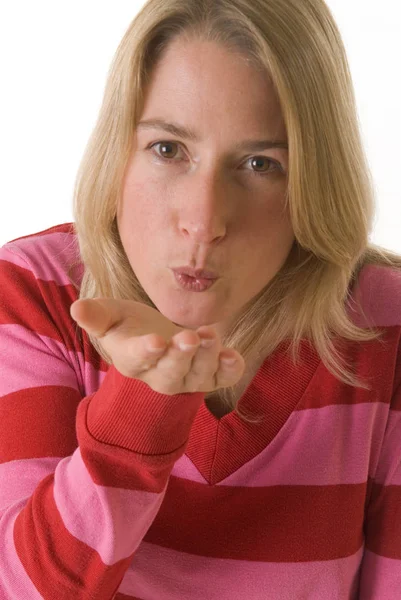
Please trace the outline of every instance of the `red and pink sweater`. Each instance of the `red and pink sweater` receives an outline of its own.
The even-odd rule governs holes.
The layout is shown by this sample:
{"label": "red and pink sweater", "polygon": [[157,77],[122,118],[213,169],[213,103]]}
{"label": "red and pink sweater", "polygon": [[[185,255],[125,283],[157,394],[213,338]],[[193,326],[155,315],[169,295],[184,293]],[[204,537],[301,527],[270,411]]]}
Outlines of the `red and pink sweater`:
{"label": "red and pink sweater", "polygon": [[[245,423],[233,412],[218,419],[209,412],[202,394],[161,395],[139,380],[127,378],[103,361],[69,314],[69,306],[79,297],[67,274],[72,262],[80,258],[73,224],[68,223],[4,244],[0,252],[0,600],[298,600],[401,600],[401,272],[385,267],[366,266],[361,273],[347,308],[355,324],[376,326],[385,332],[382,340],[365,343],[346,342],[344,358],[371,387],[369,391],[343,384],[330,373],[307,341],[302,343],[301,363],[296,367],[281,347],[265,361],[239,402],[243,407],[264,416],[260,424]],[[82,276],[82,263],[72,274],[78,285]],[[365,316],[358,313],[354,300],[360,300]]]}

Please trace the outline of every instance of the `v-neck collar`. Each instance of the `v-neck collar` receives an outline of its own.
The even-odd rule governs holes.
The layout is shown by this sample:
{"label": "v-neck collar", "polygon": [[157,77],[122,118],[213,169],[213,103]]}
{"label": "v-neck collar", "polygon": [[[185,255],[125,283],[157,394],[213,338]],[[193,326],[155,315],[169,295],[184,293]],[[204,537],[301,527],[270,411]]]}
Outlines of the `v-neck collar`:
{"label": "v-neck collar", "polygon": [[205,402],[201,406],[194,421],[185,453],[208,483],[212,485],[219,483],[259,454],[277,435],[303,396],[321,360],[316,351],[308,340],[302,340],[300,346],[300,359],[298,364],[294,365],[287,350],[289,343],[285,342],[279,346],[273,354],[264,361],[239,401],[238,407],[254,415],[263,417],[260,423],[246,423],[233,411],[219,418],[215,417],[209,410]]}

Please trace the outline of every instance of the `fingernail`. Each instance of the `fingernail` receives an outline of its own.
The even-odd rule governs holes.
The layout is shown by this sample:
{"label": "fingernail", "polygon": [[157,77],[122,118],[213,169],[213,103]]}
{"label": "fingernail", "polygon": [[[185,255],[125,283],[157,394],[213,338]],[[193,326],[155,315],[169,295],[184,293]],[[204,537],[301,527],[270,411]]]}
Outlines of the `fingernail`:
{"label": "fingernail", "polygon": [[190,350],[191,350],[197,347],[197,345],[190,345],[180,341],[179,343],[178,341],[178,345],[180,349],[181,350],[185,350],[183,351]]}
{"label": "fingernail", "polygon": [[147,346],[148,353],[149,352],[153,354],[160,354],[165,351],[165,347],[161,348],[158,348]]}
{"label": "fingernail", "polygon": [[200,343],[202,347],[207,348],[209,348],[213,346],[215,342],[215,339],[205,338],[201,338],[201,339]]}
{"label": "fingernail", "polygon": [[221,357],[221,359],[220,359],[224,364],[231,365],[235,364],[237,361],[237,359],[233,357],[229,358],[230,357]]}

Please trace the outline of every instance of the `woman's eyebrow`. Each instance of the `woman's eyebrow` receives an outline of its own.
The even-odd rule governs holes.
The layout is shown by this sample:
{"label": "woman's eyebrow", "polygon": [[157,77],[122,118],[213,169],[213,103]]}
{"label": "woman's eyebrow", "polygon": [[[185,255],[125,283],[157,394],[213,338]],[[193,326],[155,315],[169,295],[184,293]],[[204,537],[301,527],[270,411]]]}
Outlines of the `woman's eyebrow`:
{"label": "woman's eyebrow", "polygon": [[[155,129],[153,128],[161,129],[175,136],[191,141],[195,143],[200,142],[200,136],[192,130],[176,123],[170,123],[158,118],[140,121],[137,126],[138,129]],[[257,140],[247,140],[234,145],[234,150],[253,151],[259,151],[272,148],[279,148],[288,150],[288,145],[287,141]]]}

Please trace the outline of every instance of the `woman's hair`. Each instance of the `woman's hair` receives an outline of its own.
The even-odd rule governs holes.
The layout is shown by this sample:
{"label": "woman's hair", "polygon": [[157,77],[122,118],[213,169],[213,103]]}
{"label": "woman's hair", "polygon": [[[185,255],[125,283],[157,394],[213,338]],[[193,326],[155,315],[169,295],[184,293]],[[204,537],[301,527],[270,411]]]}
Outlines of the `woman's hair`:
{"label": "woman's hair", "polygon": [[[371,389],[343,366],[336,344],[342,339],[363,342],[382,338],[379,329],[358,328],[347,316],[347,304],[360,270],[367,264],[401,268],[401,256],[368,242],[375,214],[374,185],[363,146],[352,81],[343,42],[331,12],[323,0],[149,0],[131,23],[118,48],[109,72],[100,113],[79,168],[74,193],[74,219],[81,260],[84,270],[78,298],[103,297],[138,301],[156,308],[132,270],[119,236],[116,213],[136,129],[144,104],[144,91],[153,69],[172,40],[179,36],[215,42],[243,55],[269,76],[280,102],[289,144],[289,165],[286,204],[290,212],[295,241],[284,265],[262,291],[245,306],[232,328],[222,340],[223,345],[237,349],[246,361],[254,348],[262,347],[266,358],[284,341],[294,363],[298,364],[301,338],[311,342],[328,370],[341,381],[356,387]],[[246,421],[256,421],[239,410],[231,387],[217,391],[221,403],[234,410]],[[112,362],[92,335],[90,341],[105,361]]]}

